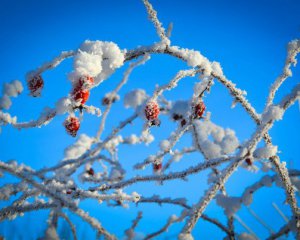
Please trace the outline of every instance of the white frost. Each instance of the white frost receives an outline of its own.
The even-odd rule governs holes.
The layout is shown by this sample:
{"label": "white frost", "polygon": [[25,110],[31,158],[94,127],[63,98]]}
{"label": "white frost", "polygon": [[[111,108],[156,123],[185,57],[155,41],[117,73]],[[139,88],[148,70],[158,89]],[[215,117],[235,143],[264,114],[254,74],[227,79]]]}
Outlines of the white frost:
{"label": "white frost", "polygon": [[127,109],[128,108],[130,107],[135,108],[143,104],[147,98],[146,92],[142,89],[137,89],[127,93],[124,97],[124,105]]}
{"label": "white frost", "polygon": [[275,155],[278,151],[278,147],[276,146],[265,146],[267,147],[259,148],[258,148],[254,151],[253,156],[258,159],[267,159]]}

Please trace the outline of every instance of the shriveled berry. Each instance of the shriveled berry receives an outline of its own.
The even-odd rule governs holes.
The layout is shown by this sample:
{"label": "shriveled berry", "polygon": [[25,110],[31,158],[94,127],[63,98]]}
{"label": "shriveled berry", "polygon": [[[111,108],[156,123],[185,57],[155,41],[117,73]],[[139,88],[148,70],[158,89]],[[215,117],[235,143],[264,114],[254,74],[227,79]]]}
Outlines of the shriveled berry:
{"label": "shriveled berry", "polygon": [[70,189],[69,188],[66,192],[66,194],[70,195],[71,193],[72,195],[72,190]]}
{"label": "shriveled berry", "polygon": [[201,118],[206,108],[203,101],[199,101],[194,107],[194,113],[196,118]]}
{"label": "shriveled berry", "polygon": [[111,97],[113,98],[108,97],[104,97],[102,100],[102,105],[105,105],[103,106],[108,105],[112,103],[114,103],[119,99],[116,97]]}
{"label": "shriveled berry", "polygon": [[251,166],[253,164],[251,159],[250,158],[246,158],[245,160],[248,165]]}
{"label": "shriveled berry", "polygon": [[186,123],[186,120],[184,119],[182,119],[180,123],[181,125],[182,128]]}
{"label": "shriveled berry", "polygon": [[94,170],[95,169],[91,168],[87,170],[87,172],[90,176],[94,176]]}
{"label": "shriveled berry", "polygon": [[152,101],[148,102],[145,108],[145,115],[148,121],[149,120],[153,120],[157,119],[160,112],[160,111],[159,107],[156,101]]}
{"label": "shriveled berry", "polygon": [[149,121],[149,125],[152,126],[158,126],[159,127],[161,123],[162,122],[158,119],[154,119],[154,120]]}
{"label": "shriveled berry", "polygon": [[44,81],[42,77],[40,76],[42,75],[37,75],[33,77],[27,81],[28,87],[30,91],[30,95],[32,95],[34,97],[39,97],[41,94],[41,90],[43,89],[44,85]]}
{"label": "shriveled berry", "polygon": [[173,119],[176,121],[182,119],[183,117],[184,116],[174,113],[173,115]]}
{"label": "shriveled berry", "polygon": [[90,94],[89,90],[84,89],[80,88],[79,89],[78,87],[73,90],[73,98],[75,101],[80,103],[81,105],[85,104],[85,103],[88,99]]}
{"label": "shriveled berry", "polygon": [[161,170],[162,168],[162,163],[161,162],[159,163],[153,163],[153,168],[154,172],[157,172]]}
{"label": "shriveled berry", "polygon": [[69,117],[64,121],[64,125],[67,132],[68,133],[72,136],[75,137],[77,134],[78,129],[79,131],[80,126],[80,122],[78,118],[76,117]]}

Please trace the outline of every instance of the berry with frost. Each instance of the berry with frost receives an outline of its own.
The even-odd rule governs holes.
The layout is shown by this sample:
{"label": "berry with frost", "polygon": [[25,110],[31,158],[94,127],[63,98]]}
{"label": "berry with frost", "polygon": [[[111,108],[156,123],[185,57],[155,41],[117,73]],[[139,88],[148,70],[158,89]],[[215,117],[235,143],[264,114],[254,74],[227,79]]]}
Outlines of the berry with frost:
{"label": "berry with frost", "polygon": [[44,81],[42,77],[40,76],[42,75],[37,75],[33,77],[27,81],[28,87],[30,91],[30,95],[32,95],[34,97],[39,97],[41,94],[41,90],[43,89],[44,85]]}
{"label": "berry with frost", "polygon": [[158,172],[161,171],[162,167],[162,163],[161,162],[159,163],[153,163],[153,168],[154,172]]}
{"label": "berry with frost", "polygon": [[148,102],[145,108],[145,115],[147,119],[148,120],[150,121],[155,120],[157,119],[160,112],[159,106],[158,105],[156,101],[151,101],[149,102]]}
{"label": "berry with frost", "polygon": [[89,90],[81,88],[82,87],[76,87],[75,89],[74,87],[73,94],[73,98],[74,100],[82,105],[85,104],[85,103],[88,99],[90,94]]}
{"label": "berry with frost", "polygon": [[75,137],[77,134],[78,129],[79,131],[80,126],[80,122],[78,118],[77,117],[73,117],[69,116],[64,122],[64,125],[66,130],[71,136]]}
{"label": "berry with frost", "polygon": [[194,113],[196,118],[201,118],[206,108],[203,101],[201,99],[194,107]]}

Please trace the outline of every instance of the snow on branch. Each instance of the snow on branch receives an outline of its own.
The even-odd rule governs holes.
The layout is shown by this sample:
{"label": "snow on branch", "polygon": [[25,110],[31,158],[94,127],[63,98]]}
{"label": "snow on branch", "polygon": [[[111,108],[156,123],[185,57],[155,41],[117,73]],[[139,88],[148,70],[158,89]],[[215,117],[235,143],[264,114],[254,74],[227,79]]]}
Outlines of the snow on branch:
{"label": "snow on branch", "polygon": [[[56,67],[67,58],[73,58],[73,66],[68,75],[72,88],[51,107],[45,107],[38,118],[34,120],[20,122],[21,116],[15,116],[9,111],[12,104],[23,91],[23,82],[16,80],[4,84],[0,98],[0,126],[10,125],[18,129],[38,128],[56,120],[58,115],[67,115],[63,124],[67,134],[75,138],[74,143],[65,148],[64,157],[59,161],[53,158],[53,165],[36,170],[15,161],[0,161],[0,176],[13,175],[19,182],[6,182],[0,188],[0,201],[8,202],[0,211],[0,221],[10,220],[32,211],[50,210],[48,226],[44,236],[58,238],[57,227],[58,217],[63,219],[69,224],[75,240],[77,237],[76,225],[68,213],[72,212],[90,225],[96,232],[98,237],[102,236],[106,239],[118,239],[99,222],[80,206],[82,201],[91,200],[108,206],[131,207],[135,205],[140,211],[130,227],[124,231],[127,239],[134,239],[137,235],[136,229],[143,216],[142,207],[144,203],[152,203],[160,205],[169,204],[181,208],[181,212],[171,215],[162,227],[144,237],[148,239],[156,238],[167,231],[172,225],[184,221],[184,226],[178,234],[179,239],[193,239],[193,231],[200,218],[217,226],[230,239],[258,239],[256,235],[237,214],[243,205],[248,206],[252,203],[255,192],[264,187],[276,186],[283,188],[292,216],[281,229],[274,231],[252,211],[251,214],[271,232],[269,239],[274,239],[286,234],[294,234],[300,239],[300,213],[295,192],[300,189],[299,169],[287,169],[286,163],[279,158],[280,146],[273,145],[269,132],[275,123],[282,120],[286,111],[300,98],[300,87],[299,83],[276,103],[275,96],[286,79],[292,76],[292,65],[296,66],[296,58],[300,50],[300,40],[293,40],[288,45],[287,56],[282,72],[272,85],[263,111],[259,114],[247,98],[247,92],[237,87],[235,83],[227,78],[220,63],[210,60],[199,51],[171,45],[170,38],[173,25],[171,23],[166,33],[156,11],[148,0],[142,0],[161,41],[148,46],[141,46],[130,50],[122,49],[114,42],[85,40],[77,49],[61,53],[59,56],[26,74],[27,87],[32,97],[42,97],[42,91],[47,85],[43,73]],[[169,82],[156,87],[151,95],[143,89],[127,89],[122,100],[126,109],[131,108],[133,112],[106,133],[105,129],[115,102],[120,101],[123,95],[120,91],[124,88],[135,68],[146,63],[152,54],[161,54],[168,55],[186,63],[187,69],[178,71]],[[219,125],[211,120],[211,113],[206,105],[206,101],[216,81],[222,84],[231,96],[234,105],[238,103],[257,125],[248,139],[240,139],[234,130]],[[165,181],[182,180],[187,184],[190,175],[202,173],[208,170],[207,191],[192,205],[188,204],[188,199],[157,196],[145,197],[135,191],[128,193],[126,188],[144,182],[152,183],[154,194],[156,188],[160,188]],[[274,171],[274,175],[266,175],[250,186],[244,186],[244,191],[238,196],[228,196],[225,187],[226,182],[241,165],[249,170],[264,171]],[[103,81],[109,81],[110,76],[127,62],[128,66],[116,87],[98,98],[101,102],[101,106],[92,106],[87,104],[90,95],[96,93],[92,90],[100,86]],[[145,158],[131,162],[132,169],[128,170],[128,162],[118,150],[124,146],[134,148],[137,144],[146,146],[155,141],[159,148]],[[169,99],[163,93],[180,87],[179,81],[185,81],[187,77],[192,78],[195,83],[192,93],[188,99],[180,100]],[[84,122],[84,112],[101,117],[97,131],[92,137],[81,131],[81,126]],[[219,220],[204,214],[208,205],[215,199],[218,206],[223,208],[228,221],[226,226]],[[169,120],[177,126],[170,131],[168,137],[158,142],[153,128],[158,127],[163,131]],[[237,233],[234,225],[235,221],[243,225],[249,233]],[[184,159],[186,166],[183,170],[177,170],[174,162]],[[154,173],[144,174],[143,170],[151,164]],[[183,141],[185,137],[191,139],[188,146],[179,146]],[[189,166],[190,154],[198,163]],[[140,121],[142,126],[138,129]]]}

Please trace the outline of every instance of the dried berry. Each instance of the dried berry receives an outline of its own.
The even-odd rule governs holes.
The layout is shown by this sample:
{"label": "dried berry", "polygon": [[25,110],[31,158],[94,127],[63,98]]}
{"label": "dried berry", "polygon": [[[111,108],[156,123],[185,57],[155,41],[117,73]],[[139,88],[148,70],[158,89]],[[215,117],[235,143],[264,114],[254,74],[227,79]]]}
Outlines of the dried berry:
{"label": "dried berry", "polygon": [[182,119],[180,123],[181,123],[181,127],[182,127],[186,124],[186,120],[184,119]]}
{"label": "dried berry", "polygon": [[103,106],[108,105],[112,103],[115,103],[118,99],[115,95],[114,97],[110,98],[112,97],[104,97],[102,100],[102,105],[105,105]]}
{"label": "dried berry", "polygon": [[40,76],[42,75],[37,75],[33,77],[27,81],[28,87],[30,91],[30,95],[32,95],[34,97],[39,97],[41,94],[41,90],[43,89],[44,85],[44,81],[42,77]]}
{"label": "dried berry", "polygon": [[174,113],[173,115],[173,119],[176,121],[182,119],[183,117],[184,116]]}
{"label": "dried berry", "polygon": [[159,163],[153,163],[153,168],[154,172],[159,172],[162,168],[162,163],[161,162]]}
{"label": "dried berry", "polygon": [[91,168],[87,170],[87,172],[90,176],[94,176],[94,170],[95,169]]}
{"label": "dried berry", "polygon": [[70,195],[71,193],[72,195],[72,190],[70,189],[69,188],[66,192],[66,194]]}
{"label": "dried berry", "polygon": [[251,159],[250,158],[246,158],[245,160],[248,165],[251,166],[253,164]]}
{"label": "dried berry", "polygon": [[80,126],[80,122],[78,118],[76,117],[70,117],[70,116],[64,121],[64,125],[66,130],[71,136],[75,137],[77,134],[78,129],[79,131]]}

